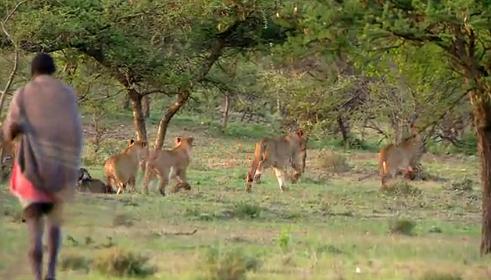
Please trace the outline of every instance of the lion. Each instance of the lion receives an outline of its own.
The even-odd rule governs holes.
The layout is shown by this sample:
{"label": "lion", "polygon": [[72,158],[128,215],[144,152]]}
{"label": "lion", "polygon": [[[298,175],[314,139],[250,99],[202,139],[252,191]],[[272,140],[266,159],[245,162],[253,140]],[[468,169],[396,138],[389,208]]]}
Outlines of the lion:
{"label": "lion", "polygon": [[390,144],[380,150],[379,155],[379,173],[380,175],[382,188],[386,188],[388,179],[395,177],[401,171],[405,178],[412,179],[414,178],[416,173],[414,169],[418,166],[418,164],[425,151],[424,143],[419,133],[416,128],[412,127],[412,135],[398,144]]}
{"label": "lion", "polygon": [[256,143],[254,157],[246,179],[246,191],[251,192],[253,182],[259,183],[261,175],[265,169],[271,167],[274,169],[280,189],[285,192],[286,188],[285,176],[286,170],[290,165],[293,168],[294,172],[291,178],[292,183],[296,183],[305,169],[305,162],[307,153],[306,150],[307,139],[301,129],[284,136],[275,138],[264,138]]}
{"label": "lion", "polygon": [[83,168],[80,168],[80,173],[79,178],[77,184],[77,189],[79,192],[98,193],[106,193],[110,194],[114,192],[111,186],[107,185],[103,182],[100,180],[92,178],[87,169]]}
{"label": "lion", "polygon": [[141,161],[145,160],[148,153],[147,143],[144,141],[135,141],[131,139],[127,148],[121,153],[114,155],[107,159],[104,165],[104,172],[109,186],[117,190],[117,194],[120,194],[126,187],[126,185],[130,185],[132,191],[135,191],[135,180],[137,173],[137,171]]}
{"label": "lion", "polygon": [[177,183],[173,191],[177,191],[182,188],[188,190],[192,189],[187,181],[186,176],[186,170],[191,161],[192,146],[193,142],[193,137],[177,137],[175,140],[175,147],[170,150],[155,150],[149,157],[146,163],[146,169],[144,181],[144,192],[148,194],[148,185],[151,178],[157,176],[160,182],[159,187],[160,193],[165,197],[165,188],[171,179],[175,177]]}

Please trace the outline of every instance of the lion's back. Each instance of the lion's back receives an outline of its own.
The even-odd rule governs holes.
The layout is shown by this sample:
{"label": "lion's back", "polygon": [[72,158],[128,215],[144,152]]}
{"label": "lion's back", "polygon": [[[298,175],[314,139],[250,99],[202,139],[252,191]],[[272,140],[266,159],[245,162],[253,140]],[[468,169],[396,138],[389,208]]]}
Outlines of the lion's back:
{"label": "lion's back", "polygon": [[277,138],[264,138],[259,142],[262,148],[263,157],[267,158],[271,161],[276,163],[278,165],[287,166],[290,162],[290,160],[293,155],[301,151],[301,146],[298,142],[291,141],[284,137]]}
{"label": "lion's back", "polygon": [[137,166],[134,165],[128,157],[127,155],[123,154],[117,154],[119,155],[114,155],[109,158],[105,163],[104,170],[107,177],[111,177],[115,178],[124,182],[130,178],[136,172]]}

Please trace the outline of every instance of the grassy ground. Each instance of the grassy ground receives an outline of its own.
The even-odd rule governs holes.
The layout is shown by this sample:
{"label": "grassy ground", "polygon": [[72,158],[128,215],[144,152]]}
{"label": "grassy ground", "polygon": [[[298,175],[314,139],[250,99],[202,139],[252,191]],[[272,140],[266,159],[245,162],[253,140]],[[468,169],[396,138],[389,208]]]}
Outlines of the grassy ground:
{"label": "grassy ground", "polygon": [[[332,175],[323,168],[325,159],[322,144],[309,151],[306,173],[298,184],[290,186],[289,192],[281,193],[271,170],[265,173],[262,184],[256,185],[251,194],[244,192],[244,179],[255,140],[262,135],[271,133],[271,128],[233,125],[225,136],[209,124],[182,118],[174,122],[168,141],[179,134],[196,136],[194,160],[188,173],[193,190],[161,197],[154,186],[150,195],[134,194],[112,196],[80,194],[66,212],[61,264],[64,268],[59,274],[59,279],[121,279],[125,277],[107,276],[106,271],[120,263],[137,275],[153,279],[282,279],[491,279],[490,257],[481,258],[478,251],[480,236],[480,195],[478,183],[478,165],[475,157],[426,155],[423,161],[426,171],[439,180],[411,182],[412,186],[397,193],[383,193],[378,190],[379,184],[377,176],[360,179],[376,172],[376,153],[357,151],[335,151],[347,159],[347,172]],[[0,191],[0,279],[31,279],[25,255],[26,227],[21,223],[19,206],[3,186]],[[126,118],[110,142],[119,147],[125,144],[123,139],[131,134],[131,124]],[[94,177],[101,177],[102,168],[95,155],[96,159],[87,161]]]}

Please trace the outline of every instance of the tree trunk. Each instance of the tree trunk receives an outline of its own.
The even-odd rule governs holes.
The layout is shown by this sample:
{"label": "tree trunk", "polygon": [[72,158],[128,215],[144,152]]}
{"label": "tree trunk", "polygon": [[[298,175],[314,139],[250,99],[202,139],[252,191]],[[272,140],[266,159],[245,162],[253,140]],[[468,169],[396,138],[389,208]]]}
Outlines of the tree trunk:
{"label": "tree trunk", "polygon": [[220,37],[211,48],[209,56],[204,60],[202,65],[200,69],[194,79],[186,88],[180,89],[178,93],[176,102],[169,107],[159,123],[157,135],[154,148],[157,150],[162,148],[165,141],[166,132],[171,119],[187,101],[189,99],[193,84],[200,82],[204,79],[213,65],[218,59],[221,55],[224,47],[225,47],[225,39],[222,37]]}
{"label": "tree trunk", "polygon": [[146,94],[143,98],[143,113],[145,118],[148,119],[150,116],[150,97],[147,95]]}
{"label": "tree trunk", "polygon": [[345,121],[343,120],[342,115],[338,115],[337,121],[339,126],[340,132],[342,136],[343,142],[345,145],[349,143],[349,128]]}
{"label": "tree trunk", "polygon": [[482,255],[491,253],[491,102],[485,94],[471,93],[471,103],[473,106],[475,117],[475,124],[477,132],[479,151],[481,162],[481,173],[482,195],[482,231],[480,251]]}
{"label": "tree trunk", "polygon": [[11,71],[9,75],[9,77],[2,92],[1,91],[0,100],[0,114],[3,110],[4,105],[6,98],[6,96],[11,87],[16,74],[17,73],[19,56],[17,49],[15,50],[14,59],[14,64]]}
{"label": "tree trunk", "polygon": [[161,119],[159,123],[156,141],[155,144],[155,149],[157,150],[162,148],[165,141],[165,138],[169,123],[172,118],[187,101],[190,95],[190,91],[181,91],[177,96],[176,102],[169,107],[166,112]]}
{"label": "tree trunk", "polygon": [[229,117],[230,103],[230,97],[229,95],[225,95],[224,102],[223,116],[222,123],[222,130],[225,131],[227,127]]}
{"label": "tree trunk", "polygon": [[146,129],[145,120],[142,107],[142,96],[137,92],[133,89],[128,89],[128,94],[130,98],[131,105],[133,113],[133,117],[134,127],[136,131],[136,134],[137,140],[142,141],[147,141],[147,134]]}

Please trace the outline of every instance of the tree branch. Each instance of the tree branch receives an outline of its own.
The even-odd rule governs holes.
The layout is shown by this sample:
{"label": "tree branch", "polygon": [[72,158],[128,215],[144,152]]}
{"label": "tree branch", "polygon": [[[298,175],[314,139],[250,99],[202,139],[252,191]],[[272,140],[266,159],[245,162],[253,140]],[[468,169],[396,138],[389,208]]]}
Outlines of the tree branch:
{"label": "tree branch", "polygon": [[0,24],[3,32],[12,44],[14,48],[14,64],[10,73],[6,84],[2,92],[1,91],[0,102],[0,113],[3,109],[7,93],[10,89],[12,85],[15,76],[17,72],[18,66],[19,55],[18,52],[18,47],[16,43],[8,31],[6,27],[6,24],[8,21],[13,15],[19,7],[19,6],[25,2],[26,1],[19,1],[15,6],[8,14],[5,18]]}
{"label": "tree branch", "polygon": [[435,119],[419,129],[418,132],[420,133],[422,132],[431,126],[433,126],[437,124],[441,120],[454,108],[460,103],[460,101],[472,91],[476,89],[477,88],[472,88],[467,90],[461,95],[445,109],[443,113]]}

